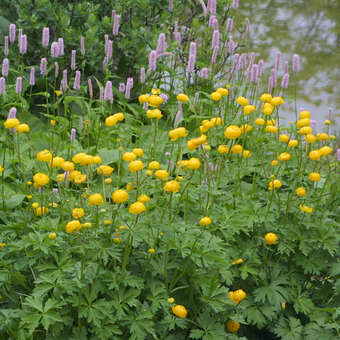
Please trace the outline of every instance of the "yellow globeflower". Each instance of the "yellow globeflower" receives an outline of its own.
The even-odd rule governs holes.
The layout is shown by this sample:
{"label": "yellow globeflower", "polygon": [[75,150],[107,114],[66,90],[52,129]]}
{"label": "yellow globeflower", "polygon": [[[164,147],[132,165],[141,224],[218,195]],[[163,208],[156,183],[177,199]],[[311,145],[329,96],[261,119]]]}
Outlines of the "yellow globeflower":
{"label": "yellow globeflower", "polygon": [[244,263],[244,260],[241,258],[238,259],[233,261],[232,264],[233,265],[241,264]]}
{"label": "yellow globeflower", "polygon": [[219,88],[215,91],[218,92],[223,98],[223,96],[227,96],[229,93],[229,91],[225,88]]}
{"label": "yellow globeflower", "polygon": [[320,159],[321,155],[322,154],[318,151],[320,150],[313,150],[309,153],[309,157],[310,159],[315,161]]}
{"label": "yellow globeflower", "polygon": [[233,145],[231,149],[231,150],[233,154],[239,154],[243,151],[243,147],[241,145],[237,144],[235,145]]}
{"label": "yellow globeflower", "polygon": [[157,119],[161,119],[163,116],[160,110],[158,109],[154,109],[152,110],[147,110],[146,114],[148,118],[153,119],[153,118]]}
{"label": "yellow globeflower", "polygon": [[78,219],[79,219],[85,215],[85,212],[83,208],[75,208],[72,210],[72,214],[73,218]]}
{"label": "yellow globeflower", "polygon": [[16,128],[20,123],[20,121],[19,120],[15,118],[10,118],[12,119],[8,119],[3,123],[5,127],[5,128],[9,129],[12,128]]}
{"label": "yellow globeflower", "polygon": [[274,233],[270,232],[265,235],[265,240],[268,245],[272,245],[276,243],[278,239],[277,235]]}
{"label": "yellow globeflower", "polygon": [[201,218],[199,223],[200,223],[201,226],[206,226],[211,224],[212,222],[211,218],[207,216],[206,216],[202,218]]}
{"label": "yellow globeflower", "polygon": [[165,191],[175,193],[180,191],[180,183],[175,180],[171,180],[173,181],[166,182],[164,186],[164,189]]}
{"label": "yellow globeflower", "polygon": [[300,119],[306,119],[306,118],[310,119],[311,117],[311,115],[309,111],[305,110],[304,110],[302,111],[301,111],[299,115]]}
{"label": "yellow globeflower", "polygon": [[52,160],[50,165],[53,167],[62,167],[65,161],[64,160],[62,157],[54,157]]}
{"label": "yellow globeflower", "polygon": [[132,214],[139,214],[145,211],[146,211],[146,209],[145,205],[141,202],[137,201],[137,202],[132,203],[129,208],[129,212]]}
{"label": "yellow globeflower", "polygon": [[186,94],[181,93],[179,94],[178,94],[176,98],[177,98],[177,100],[181,102],[186,103],[188,102],[189,98]]}
{"label": "yellow globeflower", "polygon": [[243,113],[247,115],[251,114],[252,112],[256,110],[256,107],[253,105],[247,105],[243,107]]}
{"label": "yellow globeflower", "polygon": [[265,93],[261,95],[260,99],[263,103],[264,102],[270,103],[272,99],[272,95],[267,93]]}
{"label": "yellow globeflower", "polygon": [[48,150],[43,150],[38,153],[36,157],[37,159],[38,160],[42,162],[50,162],[52,159],[52,153]]}
{"label": "yellow globeflower", "polygon": [[119,204],[122,203],[126,202],[128,199],[128,192],[124,190],[120,189],[118,190],[116,190],[112,195],[112,199],[114,202]]}
{"label": "yellow globeflower", "polygon": [[257,118],[254,122],[256,125],[263,126],[265,124],[265,120],[261,118]]}
{"label": "yellow globeflower", "polygon": [[265,131],[271,133],[276,133],[278,132],[278,128],[277,126],[273,126],[269,125],[270,126],[266,126]]}
{"label": "yellow globeflower", "polygon": [[186,318],[186,317],[188,313],[186,308],[184,307],[186,306],[180,305],[176,305],[172,307],[172,313],[181,318]]}
{"label": "yellow globeflower", "polygon": [[309,118],[306,118],[298,120],[296,124],[298,128],[307,127],[305,126],[310,126],[311,122]]}
{"label": "yellow globeflower", "polygon": [[299,208],[300,210],[307,213],[311,213],[313,212],[313,208],[306,205],[301,205],[300,203]]}
{"label": "yellow globeflower", "polygon": [[160,169],[160,163],[157,161],[153,161],[148,164],[148,168],[151,170],[156,170]]}
{"label": "yellow globeflower", "polygon": [[110,176],[111,174],[114,170],[111,166],[107,165],[102,165],[97,168],[97,174],[102,174],[106,177]]}
{"label": "yellow globeflower", "polygon": [[239,330],[240,326],[240,323],[233,320],[229,320],[226,325],[229,332],[231,333],[235,333]]}
{"label": "yellow globeflower", "polygon": [[57,235],[55,232],[52,232],[48,234],[48,238],[52,240],[56,239]]}
{"label": "yellow globeflower", "polygon": [[165,170],[158,170],[156,171],[155,172],[155,176],[159,179],[163,180],[167,180],[168,178],[168,172]]}
{"label": "yellow globeflower", "polygon": [[142,157],[144,154],[144,150],[141,148],[135,148],[134,147],[133,152],[137,157]]}
{"label": "yellow globeflower", "polygon": [[304,197],[306,194],[306,189],[302,187],[300,187],[296,189],[296,194],[301,197]]}
{"label": "yellow globeflower", "polygon": [[49,183],[49,178],[46,174],[40,173],[38,173],[34,175],[33,178],[34,183],[38,186],[41,187]]}
{"label": "yellow globeflower", "polygon": [[284,143],[288,143],[289,139],[289,136],[285,134],[281,134],[279,137],[280,141]]}
{"label": "yellow globeflower", "polygon": [[63,166],[61,166],[64,171],[70,171],[74,170],[75,167],[73,162],[67,161],[66,161],[61,165]]}
{"label": "yellow globeflower", "polygon": [[141,194],[137,199],[137,201],[141,202],[142,203],[148,203],[146,202],[150,201],[150,197],[149,196],[145,194]]}
{"label": "yellow globeflower", "polygon": [[332,148],[328,146],[325,146],[321,148],[320,147],[319,151],[321,155],[322,156],[326,156],[332,153],[333,149]]}
{"label": "yellow globeflower", "polygon": [[105,120],[105,126],[110,127],[112,127],[116,125],[118,121],[117,117],[113,116],[115,115],[112,115],[108,116]]}
{"label": "yellow globeflower", "polygon": [[246,106],[250,104],[249,103],[248,99],[247,99],[244,97],[240,96],[236,99],[236,103],[242,106]]}
{"label": "yellow globeflower", "polygon": [[28,124],[19,124],[16,128],[16,129],[18,132],[19,133],[25,133],[30,131],[30,128]]}
{"label": "yellow globeflower", "polygon": [[312,134],[312,128],[310,126],[306,126],[301,128],[300,128],[298,132],[300,133],[298,134],[307,135]]}
{"label": "yellow globeflower", "polygon": [[317,172],[313,172],[309,174],[309,180],[312,181],[320,181],[321,179],[321,175]]}
{"label": "yellow globeflower", "polygon": [[278,160],[274,160],[269,164],[272,166],[276,166],[278,164]]}
{"label": "yellow globeflower", "polygon": [[138,99],[139,103],[144,103],[148,102],[149,98],[149,94],[143,94],[139,96]]}
{"label": "yellow globeflower", "polygon": [[142,161],[140,160],[135,160],[131,162],[128,165],[129,171],[131,172],[135,172],[143,169],[144,167],[144,165]]}
{"label": "yellow globeflower", "polygon": [[289,153],[285,152],[283,153],[281,153],[278,158],[280,161],[287,161],[291,159],[291,155]]}
{"label": "yellow globeflower", "polygon": [[89,203],[90,206],[95,205],[102,205],[104,203],[103,196],[101,194],[97,193],[90,195],[88,199]]}
{"label": "yellow globeflower", "polygon": [[263,113],[266,115],[271,115],[273,112],[275,107],[270,103],[265,103],[262,108]]}
{"label": "yellow globeflower", "polygon": [[186,166],[190,169],[192,170],[196,170],[200,168],[201,167],[201,163],[200,159],[196,158],[192,158],[190,159],[189,159]]}
{"label": "yellow globeflower", "polygon": [[240,128],[238,126],[234,125],[229,125],[224,132],[225,137],[227,137],[229,139],[234,139],[238,138],[241,134],[242,132]]}
{"label": "yellow globeflower", "polygon": [[297,146],[298,145],[298,141],[296,140],[290,140],[288,144],[289,147],[293,148]]}
{"label": "yellow globeflower", "polygon": [[325,141],[329,139],[329,135],[326,133],[318,133],[316,137],[317,137],[318,141],[319,140]]}
{"label": "yellow globeflower", "polygon": [[228,154],[229,152],[229,147],[226,145],[219,145],[218,148],[218,152],[221,154]]}
{"label": "yellow globeflower", "polygon": [[68,222],[66,225],[65,229],[66,233],[69,233],[70,234],[74,232],[75,231],[79,231],[81,228],[81,222],[80,224],[79,220],[75,220]]}
{"label": "yellow globeflower", "polygon": [[156,107],[160,106],[163,102],[163,98],[157,95],[151,95],[148,100],[150,106],[155,107]]}
{"label": "yellow globeflower", "polygon": [[273,97],[271,101],[271,103],[273,106],[277,106],[285,103],[284,102],[284,101],[282,97],[278,96],[277,97]]}
{"label": "yellow globeflower", "polygon": [[49,210],[47,207],[37,207],[35,211],[35,212],[37,216],[41,216],[47,214],[48,214]]}
{"label": "yellow globeflower", "polygon": [[252,154],[251,155],[251,151],[247,150],[244,150],[242,154],[243,158],[250,158]]}
{"label": "yellow globeflower", "polygon": [[215,91],[216,92],[211,93],[210,97],[213,101],[217,101],[221,100],[222,96],[219,92]]}
{"label": "yellow globeflower", "polygon": [[122,157],[124,161],[131,162],[135,160],[136,158],[137,157],[135,153],[131,152],[125,152]]}
{"label": "yellow globeflower", "polygon": [[316,141],[316,137],[312,134],[308,134],[305,136],[305,140],[308,141],[306,142],[310,144],[315,142]]}
{"label": "yellow globeflower", "polygon": [[268,189],[271,190],[280,188],[282,186],[282,182],[279,180],[276,179],[269,182],[269,184]]}

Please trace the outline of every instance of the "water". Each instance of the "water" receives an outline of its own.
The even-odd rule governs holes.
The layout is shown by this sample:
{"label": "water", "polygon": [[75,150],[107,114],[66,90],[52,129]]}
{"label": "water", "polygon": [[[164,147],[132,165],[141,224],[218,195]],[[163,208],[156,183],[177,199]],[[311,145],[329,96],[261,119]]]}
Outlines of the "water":
{"label": "water", "polygon": [[[313,119],[317,120],[319,129],[323,128],[323,121],[328,118],[328,108],[333,108],[334,112],[333,116],[339,130],[340,119],[340,0],[240,0],[240,6],[239,11],[241,15],[235,20],[243,20],[247,16],[252,24],[249,51],[256,51],[258,58],[264,59],[268,67],[273,67],[277,51],[282,51],[283,61],[289,61],[290,71],[293,53],[299,54],[301,58],[301,70],[298,75],[297,88],[297,108],[311,111]],[[292,120],[295,116],[294,103],[293,99],[287,99],[282,116],[288,120]],[[294,96],[293,83],[291,78],[289,92],[284,96],[288,98]],[[283,63],[281,63],[281,73],[283,75]],[[337,128],[333,126],[333,132]]]}

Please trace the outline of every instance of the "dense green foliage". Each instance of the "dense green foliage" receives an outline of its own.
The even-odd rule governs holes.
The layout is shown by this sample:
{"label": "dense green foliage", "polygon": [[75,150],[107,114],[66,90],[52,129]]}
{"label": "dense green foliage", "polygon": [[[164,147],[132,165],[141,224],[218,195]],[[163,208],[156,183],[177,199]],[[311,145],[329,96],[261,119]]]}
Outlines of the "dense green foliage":
{"label": "dense green foliage", "polygon": [[[185,9],[179,6],[172,12],[167,12],[168,1],[116,2],[115,8],[122,16],[121,34],[115,38],[114,62],[103,68],[104,34],[112,32],[111,1],[20,1],[19,25],[29,37],[27,56],[19,55],[16,45],[10,46],[10,66],[6,94],[0,95],[4,124],[1,128],[0,229],[0,339],[136,339],[201,339],[205,340],[268,339],[337,339],[340,334],[340,262],[339,251],[340,179],[333,122],[327,122],[320,132],[312,129],[308,111],[301,112],[300,120],[287,126],[279,123],[279,112],[284,100],[293,103],[297,98],[285,98],[285,91],[278,85],[265,100],[259,98],[268,82],[263,76],[258,82],[249,82],[246,67],[231,73],[236,53],[244,52],[247,35],[244,22],[234,23],[235,50],[229,53],[224,44],[229,34],[223,30],[228,17],[235,17],[228,1],[218,1],[221,47],[215,63],[211,63],[211,38],[213,31],[198,2],[190,1]],[[62,35],[65,39],[65,57],[56,59],[62,68],[68,68],[69,76],[67,89],[59,93],[61,75],[55,76],[54,61],[41,46],[41,29],[48,25],[53,35],[50,42]],[[148,68],[149,51],[155,50],[159,32],[166,32],[168,54],[157,59],[157,70],[147,73],[145,84],[139,81],[139,67]],[[83,76],[80,90],[73,89],[74,73],[69,67],[71,49],[79,50],[79,38],[83,33],[86,38],[86,56],[76,63]],[[40,65],[40,57],[48,57],[48,71],[46,75],[36,75],[36,86],[29,86],[29,67]],[[133,94],[129,99],[118,90],[118,82],[129,76],[134,76]],[[196,69],[191,73],[186,72],[190,41],[197,42]],[[173,37],[175,17],[189,28],[180,45]],[[109,80],[113,82],[114,102],[99,99],[99,90]],[[5,118],[11,107],[17,108],[17,119],[30,125],[30,132],[21,130],[15,121]],[[127,191],[128,199],[118,204],[112,194],[118,189]],[[168,175],[161,179],[151,161],[156,161]],[[23,76],[23,91],[15,91],[16,76]],[[88,77],[93,80],[95,91],[93,98],[89,98]],[[161,110],[162,118],[150,118],[150,108]],[[173,313],[174,305],[183,305],[188,314]],[[230,293],[241,290],[245,293],[241,299],[232,299]],[[151,96],[159,100],[159,94],[168,98],[153,106]],[[65,161],[73,161],[77,173],[66,168]],[[209,79],[203,79],[199,72],[207,66]],[[245,96],[254,108],[247,107],[238,96]],[[147,209],[139,212],[133,204],[138,201]],[[296,195],[296,188],[306,188],[306,195]],[[235,329],[225,326],[231,320],[241,327]],[[264,114],[264,102],[270,106],[273,112]],[[188,101],[176,97],[180,93],[188,94]],[[148,108],[143,103],[142,94],[147,94]],[[93,194],[100,194],[103,199],[95,202]],[[82,208],[85,216],[75,212],[75,208]],[[301,130],[310,127],[309,137]]]}

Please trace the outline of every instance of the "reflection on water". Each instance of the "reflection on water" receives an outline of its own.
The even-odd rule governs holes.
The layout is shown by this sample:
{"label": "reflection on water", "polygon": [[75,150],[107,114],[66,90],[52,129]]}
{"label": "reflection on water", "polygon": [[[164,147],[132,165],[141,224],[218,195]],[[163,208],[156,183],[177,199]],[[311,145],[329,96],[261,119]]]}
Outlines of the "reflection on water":
{"label": "reflection on water", "polygon": [[[334,108],[334,118],[339,125],[340,119],[340,0],[240,0],[240,10],[242,16],[249,17],[252,24],[252,36],[249,47],[265,60],[269,66],[274,64],[275,56],[278,50],[282,52],[284,60],[288,60],[291,66],[292,55],[296,53],[300,55],[302,69],[298,75],[298,87],[297,91],[298,107],[310,110],[313,117],[321,122],[328,116],[328,107]],[[289,120],[293,118],[294,106],[292,100],[288,100],[285,114],[290,116]],[[290,86],[287,97],[293,95],[293,86]]]}

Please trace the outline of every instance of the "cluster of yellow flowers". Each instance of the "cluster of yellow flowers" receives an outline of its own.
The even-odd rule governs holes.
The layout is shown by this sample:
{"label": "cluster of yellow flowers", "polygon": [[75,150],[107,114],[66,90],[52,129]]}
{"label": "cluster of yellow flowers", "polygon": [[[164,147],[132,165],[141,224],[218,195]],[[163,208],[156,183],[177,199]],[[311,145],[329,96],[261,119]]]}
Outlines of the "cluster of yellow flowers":
{"label": "cluster of yellow flowers", "polygon": [[227,85],[226,88],[219,88],[215,91],[211,93],[210,98],[215,101],[218,101],[222,99],[222,97],[226,96],[230,93],[229,92],[227,88],[229,88],[229,85]]}
{"label": "cluster of yellow flowers", "polygon": [[122,113],[115,113],[115,114],[108,116],[105,120],[105,125],[108,127],[112,127],[116,125],[119,122],[123,121],[125,118],[124,114]]}
{"label": "cluster of yellow flowers", "polygon": [[164,99],[158,94],[160,94],[160,90],[158,89],[152,89],[151,93],[153,94],[149,95],[151,94],[143,94],[138,97],[139,103],[147,103],[152,107],[159,107],[162,103],[163,105]]}
{"label": "cluster of yellow flowers", "polygon": [[22,123],[16,118],[8,118],[4,123],[5,128],[10,129],[14,129],[19,133],[26,133],[30,131],[30,128],[28,124]]}
{"label": "cluster of yellow flowers", "polygon": [[202,125],[200,127],[200,131],[201,133],[205,133],[209,131],[208,130],[216,126],[218,126],[222,124],[222,118],[220,117],[214,117],[209,120],[204,120],[202,121]]}
{"label": "cluster of yellow flowers", "polygon": [[189,134],[188,133],[187,131],[184,127],[180,127],[169,131],[169,136],[171,140],[171,141],[175,141],[180,138],[185,137]]}

